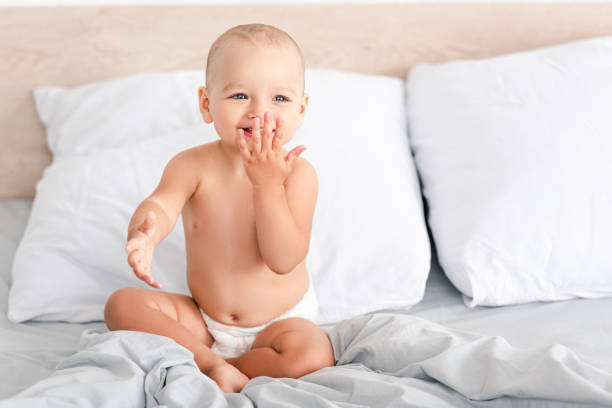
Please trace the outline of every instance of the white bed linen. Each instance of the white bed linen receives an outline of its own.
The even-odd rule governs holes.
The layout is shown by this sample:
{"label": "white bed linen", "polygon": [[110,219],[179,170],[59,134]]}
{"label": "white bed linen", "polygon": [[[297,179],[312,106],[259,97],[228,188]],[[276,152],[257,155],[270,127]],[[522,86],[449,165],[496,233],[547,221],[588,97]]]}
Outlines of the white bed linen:
{"label": "white bed linen", "polygon": [[86,325],[49,323],[17,324],[10,322],[7,317],[8,291],[10,287],[11,275],[11,266],[14,254],[26,224],[31,206],[32,200],[11,200],[0,202],[0,399],[10,397],[30,385],[48,376],[59,362],[74,353],[77,347],[81,332],[87,328],[95,328],[102,329],[106,326],[102,323],[95,323]]}
{"label": "white bed linen", "polygon": [[[461,295],[449,282],[434,261],[424,300],[407,312],[409,313],[454,328],[495,336],[502,336],[512,345],[518,347],[540,347],[560,343],[575,351],[581,358],[600,367],[612,368],[612,321],[609,317],[609,312],[612,308],[612,299],[586,300],[582,299],[551,303],[539,303],[493,308],[481,307],[469,308],[464,305]],[[81,333],[87,329],[104,330],[104,323],[80,324],[58,323],[38,323],[16,324],[9,322],[6,316],[8,290],[10,283],[10,266],[13,254],[25,225],[31,203],[27,200],[14,200],[0,203],[0,399],[9,397],[49,375],[57,363],[76,352]],[[516,406],[525,406],[524,401],[516,400]],[[528,406],[546,406],[546,402],[542,403]]]}

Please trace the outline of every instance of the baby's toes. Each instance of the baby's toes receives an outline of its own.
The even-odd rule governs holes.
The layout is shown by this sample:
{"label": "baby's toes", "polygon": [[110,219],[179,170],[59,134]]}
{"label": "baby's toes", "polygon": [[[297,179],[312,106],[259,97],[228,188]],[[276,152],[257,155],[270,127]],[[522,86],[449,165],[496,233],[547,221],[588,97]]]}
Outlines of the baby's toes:
{"label": "baby's toes", "polygon": [[241,391],[248,382],[249,378],[235,367],[227,363],[212,367],[206,374],[215,381],[222,391],[229,393],[236,393]]}

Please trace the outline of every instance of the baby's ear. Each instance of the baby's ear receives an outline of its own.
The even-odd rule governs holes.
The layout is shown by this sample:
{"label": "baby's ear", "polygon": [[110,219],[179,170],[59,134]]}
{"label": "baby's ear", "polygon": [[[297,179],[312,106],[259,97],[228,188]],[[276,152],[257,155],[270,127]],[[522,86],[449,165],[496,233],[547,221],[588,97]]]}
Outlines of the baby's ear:
{"label": "baby's ear", "polygon": [[306,112],[308,107],[309,99],[309,95],[305,93],[304,93],[300,107],[299,117],[297,127],[301,126],[304,120]]}
{"label": "baby's ear", "polygon": [[203,120],[208,124],[213,122],[213,119],[209,109],[210,101],[206,87],[200,87],[198,90],[198,101],[199,109],[201,113]]}

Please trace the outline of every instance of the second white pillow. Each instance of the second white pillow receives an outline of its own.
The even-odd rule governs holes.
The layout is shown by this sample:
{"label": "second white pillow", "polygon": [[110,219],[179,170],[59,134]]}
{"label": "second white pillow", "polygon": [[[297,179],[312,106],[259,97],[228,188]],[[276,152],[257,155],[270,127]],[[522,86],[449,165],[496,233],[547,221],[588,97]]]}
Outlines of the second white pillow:
{"label": "second white pillow", "polygon": [[417,65],[408,76],[408,111],[412,143],[430,209],[429,219],[441,264],[451,281],[467,296],[469,305],[503,305],[523,302],[560,300],[575,297],[595,298],[612,295],[612,182],[612,109],[612,37],[604,37],[480,61],[460,61],[436,65]]}

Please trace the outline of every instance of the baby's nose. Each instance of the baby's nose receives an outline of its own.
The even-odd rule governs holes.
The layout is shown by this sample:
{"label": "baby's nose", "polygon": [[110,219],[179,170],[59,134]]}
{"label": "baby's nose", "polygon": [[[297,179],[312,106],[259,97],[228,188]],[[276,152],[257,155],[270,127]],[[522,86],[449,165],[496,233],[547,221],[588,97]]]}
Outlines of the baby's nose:
{"label": "baby's nose", "polygon": [[265,101],[258,98],[254,98],[250,105],[250,109],[248,109],[248,116],[251,120],[258,117],[262,122],[264,118],[264,114],[270,107]]}
{"label": "baby's nose", "polygon": [[255,119],[255,118],[259,118],[260,127],[261,126],[263,126],[264,122],[264,120],[265,112],[260,112],[262,113],[250,114],[248,116],[249,120],[251,121]]}
{"label": "baby's nose", "polygon": [[248,116],[248,118],[252,120],[253,119],[257,118],[257,117],[261,120],[263,120],[264,116],[264,111],[260,112],[254,113],[249,113]]}

